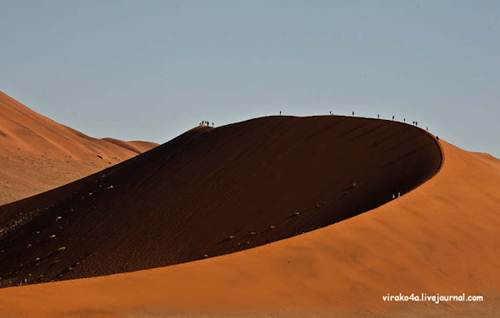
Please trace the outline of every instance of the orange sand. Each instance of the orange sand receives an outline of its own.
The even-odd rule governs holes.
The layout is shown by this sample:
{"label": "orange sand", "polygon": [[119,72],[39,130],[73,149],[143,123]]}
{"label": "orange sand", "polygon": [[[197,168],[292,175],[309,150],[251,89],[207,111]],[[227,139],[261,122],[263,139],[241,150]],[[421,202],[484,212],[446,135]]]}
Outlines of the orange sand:
{"label": "orange sand", "polygon": [[0,91],[0,205],[33,195],[67,183],[132,157],[157,145],[146,142],[125,142],[112,139],[96,139],[54,121],[37,113]]}
{"label": "orange sand", "polygon": [[[500,160],[489,156],[467,152],[442,141],[445,158],[442,170],[428,182],[397,200],[392,201],[372,211],[315,231],[260,247],[219,257],[156,269],[101,277],[5,289],[0,290],[0,317],[186,317],[209,316],[331,317],[337,314],[342,317],[481,317],[500,316],[500,256],[500,235]],[[454,294],[467,293],[485,295],[485,303],[456,304],[391,304],[382,302],[382,295],[403,292]]]}
{"label": "orange sand", "polygon": [[373,209],[391,200],[395,193],[405,194],[436,175],[442,163],[442,152],[434,137],[421,129],[398,122],[363,118],[328,116],[298,117],[275,116],[259,118],[216,128],[197,127],[144,154],[54,190],[0,207],[0,254],[3,259],[0,268],[0,287],[82,278],[161,267],[229,253],[254,247],[320,228]]}

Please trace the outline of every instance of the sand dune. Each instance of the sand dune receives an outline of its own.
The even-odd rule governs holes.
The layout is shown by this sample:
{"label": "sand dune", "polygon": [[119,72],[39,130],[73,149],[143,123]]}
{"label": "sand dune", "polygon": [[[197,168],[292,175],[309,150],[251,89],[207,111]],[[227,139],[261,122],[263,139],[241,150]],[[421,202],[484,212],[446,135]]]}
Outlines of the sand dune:
{"label": "sand dune", "polygon": [[[366,213],[359,214],[365,206],[356,205],[342,216],[355,216],[311,232],[239,252],[182,264],[130,273],[4,289],[0,289],[0,317],[195,317],[215,316],[326,317],[493,317],[499,315],[500,257],[500,239],[497,234],[500,223],[500,164],[497,158],[468,152],[441,141],[444,157],[443,166],[436,176],[398,199],[380,202],[384,204]],[[206,141],[214,139],[226,144],[228,134],[218,135],[216,130],[194,130],[154,151],[117,166],[124,171],[142,161],[158,160],[177,172],[156,195],[166,199],[175,188],[198,183],[212,195],[217,191],[225,198],[260,189],[272,191],[276,179],[287,185],[271,193],[265,205],[273,207],[260,215],[257,225],[268,226],[267,214],[283,217],[293,211],[306,211],[309,206],[329,214],[340,209],[324,209],[315,205],[351,183],[350,178],[340,187],[329,181],[322,185],[304,180],[300,192],[321,193],[320,197],[312,194],[301,206],[296,192],[289,190],[302,175],[272,175],[283,162],[259,161],[259,170],[271,166],[256,188],[246,179],[232,178],[221,184],[244,184],[228,195],[212,181],[220,171],[206,175],[193,174],[194,182],[177,177],[194,166],[179,164],[194,157],[193,153],[172,149],[193,149],[197,144],[212,145],[199,151],[206,156],[204,166],[210,164],[211,151],[218,153],[222,165],[233,163],[237,172],[242,158],[255,155],[255,151],[238,153],[234,156]],[[369,127],[374,121],[342,118],[334,119],[331,125],[316,118],[309,128],[315,133],[295,135],[289,125],[264,139],[257,135],[254,142],[264,151],[267,147],[289,159],[300,153],[308,153],[302,159],[319,159],[307,169],[307,174],[336,177],[336,169],[326,169],[342,163],[346,175],[364,174],[380,164],[380,157],[364,143],[363,157],[354,150],[358,141],[374,135]],[[389,162],[416,147],[419,160],[413,161],[409,155],[399,162],[400,170],[392,178],[404,177],[404,182],[413,181],[407,191],[432,176],[440,162],[433,140],[416,129],[389,122],[385,129],[396,129],[386,135],[403,137],[381,145],[382,150],[397,149],[397,155],[383,158]],[[183,246],[175,246],[174,251],[183,256],[183,247],[207,249],[229,233],[218,236],[220,230],[235,226],[234,221],[213,222],[213,215],[206,215],[198,228],[189,220],[188,231],[205,229],[207,241],[190,242],[179,229],[186,228],[181,219],[171,228],[163,228],[162,215],[156,214],[160,230],[131,218],[125,211],[126,204],[122,209],[125,222],[114,219],[137,239],[136,230],[144,236],[161,242],[172,231],[183,238]],[[381,302],[383,294],[400,292],[455,294],[467,293],[485,295],[486,303],[452,304],[407,303],[399,304]],[[136,258],[121,259],[110,249],[103,249],[112,256],[100,253],[81,270],[75,267],[72,273],[100,274],[111,264],[122,264],[124,271]],[[6,214],[20,207],[62,195],[59,190],[2,208]],[[389,178],[370,184],[385,189],[375,197],[386,197],[402,184]],[[146,253],[155,252],[155,246],[140,238],[138,244],[144,250],[131,250],[130,254],[140,258]],[[334,136],[342,136],[346,147],[354,148],[344,153],[326,143]],[[13,257],[35,256],[21,249],[19,239],[7,239],[18,252],[9,254]],[[136,190],[142,189],[150,181],[157,181],[158,168],[150,172]],[[292,135],[299,142],[281,149],[279,139]],[[253,135],[251,127],[233,131],[234,139]],[[139,219],[149,218],[150,208],[140,197],[132,197],[144,206]],[[370,197],[371,191],[363,192],[360,180],[359,195],[351,202],[358,203]],[[295,206],[282,214],[274,211],[291,200]],[[368,167],[366,171],[355,169],[360,160],[378,165]],[[337,221],[331,218],[311,218],[322,226]],[[73,246],[54,257],[62,260],[72,255]],[[115,218],[116,214],[110,209],[100,211],[101,218]],[[132,243],[124,239],[112,246],[123,253],[122,247]],[[234,212],[245,219],[244,206],[235,204]],[[106,247],[115,234],[110,234],[99,241]],[[95,225],[97,233],[110,224],[103,222]],[[404,142],[415,131],[418,142]],[[18,229],[21,241],[32,237]],[[387,169],[373,179],[378,180],[391,172]],[[352,128],[358,124],[363,128],[344,130],[346,123]],[[49,210],[42,215],[51,213],[52,224],[57,216]],[[120,170],[114,170],[107,178],[120,174]],[[293,151],[296,147],[303,150],[306,144],[308,152]],[[416,176],[407,175],[423,167]],[[97,214],[86,208],[92,219]],[[95,177],[86,178],[89,187]],[[188,210],[179,213],[189,219]],[[228,251],[214,247],[214,253]],[[164,215],[171,215],[173,210],[164,210]],[[247,169],[246,175],[259,172]],[[300,122],[305,123],[304,119],[286,119]],[[217,241],[208,239],[216,233]],[[167,187],[168,182],[174,183],[176,187]],[[168,245],[160,248],[171,252]],[[21,268],[17,274],[27,275]],[[97,259],[104,260],[99,268]],[[286,227],[291,234],[294,227]],[[195,200],[204,200],[199,194]],[[280,236],[267,236],[275,240]],[[384,140],[379,134],[375,139]],[[411,162],[411,169],[404,163]],[[347,158],[337,161],[338,156]],[[64,206],[64,201],[55,204]]]}
{"label": "sand dune", "polygon": [[112,139],[96,139],[58,123],[33,111],[4,93],[0,91],[0,167],[0,205],[39,193],[75,180],[138,154],[157,145],[153,143],[141,142],[125,142]]}
{"label": "sand dune", "polygon": [[1,285],[6,286],[109,274],[175,264],[250,248],[322,227],[367,211],[405,193],[431,177],[441,166],[441,152],[433,136],[418,128],[396,122],[346,117],[323,116],[306,118],[280,117],[261,118],[218,128],[198,127],[143,155],[53,191],[0,208],[0,251],[5,258],[0,269]]}

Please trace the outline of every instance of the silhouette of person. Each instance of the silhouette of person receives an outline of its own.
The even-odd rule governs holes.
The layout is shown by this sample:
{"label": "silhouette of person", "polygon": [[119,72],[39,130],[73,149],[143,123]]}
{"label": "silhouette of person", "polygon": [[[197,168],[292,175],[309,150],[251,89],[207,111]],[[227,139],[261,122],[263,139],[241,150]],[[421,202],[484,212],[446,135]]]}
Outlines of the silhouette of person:
{"label": "silhouette of person", "polygon": [[380,115],[378,113],[377,116],[378,120],[380,117]]}
{"label": "silhouette of person", "polygon": [[395,118],[394,114],[392,117],[392,120],[396,119]]}
{"label": "silhouette of person", "polygon": [[355,112],[353,110],[352,112],[352,116],[355,116]]}

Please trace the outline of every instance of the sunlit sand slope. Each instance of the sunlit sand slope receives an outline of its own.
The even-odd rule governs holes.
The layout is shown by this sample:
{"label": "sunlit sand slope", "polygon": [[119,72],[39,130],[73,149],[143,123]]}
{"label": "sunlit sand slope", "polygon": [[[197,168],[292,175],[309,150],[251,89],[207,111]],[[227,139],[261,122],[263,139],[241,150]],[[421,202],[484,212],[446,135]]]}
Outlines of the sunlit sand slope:
{"label": "sunlit sand slope", "polygon": [[80,178],[153,148],[157,144],[145,142],[125,142],[112,139],[98,139],[90,137],[54,121],[37,113],[0,91],[0,205],[42,192]]}

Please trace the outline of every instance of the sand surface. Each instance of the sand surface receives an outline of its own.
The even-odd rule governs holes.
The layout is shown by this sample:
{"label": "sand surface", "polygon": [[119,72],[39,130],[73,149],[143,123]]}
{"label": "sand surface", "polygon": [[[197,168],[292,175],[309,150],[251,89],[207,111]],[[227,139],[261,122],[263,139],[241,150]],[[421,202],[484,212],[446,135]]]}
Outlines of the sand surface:
{"label": "sand surface", "polygon": [[117,163],[130,158],[157,145],[146,142],[127,142],[111,139],[99,139],[90,137],[82,133],[58,123],[33,111],[4,93],[0,92],[0,205],[33,195],[70,182]]}
{"label": "sand surface", "polygon": [[[467,152],[441,140],[444,157],[443,165],[439,173],[420,186],[396,200],[392,200],[370,211],[310,232],[251,249],[188,263],[129,273],[13,288],[0,289],[0,317],[257,317],[423,317],[499,317],[500,257],[500,237],[498,233],[500,222],[500,160],[487,155]],[[397,304],[381,302],[383,294],[400,292],[455,294],[467,293],[485,295],[485,303],[450,304],[410,303]],[[207,218],[205,226],[210,229],[213,225]]]}
{"label": "sand surface", "polygon": [[145,154],[58,189],[0,208],[0,253],[4,259],[0,271],[0,287],[110,274],[170,265],[247,249],[316,229],[362,213],[404,194],[434,175],[441,165],[441,151],[434,137],[421,129],[396,122],[349,117],[321,116],[302,118],[281,116],[260,118],[217,128],[197,127]]}

